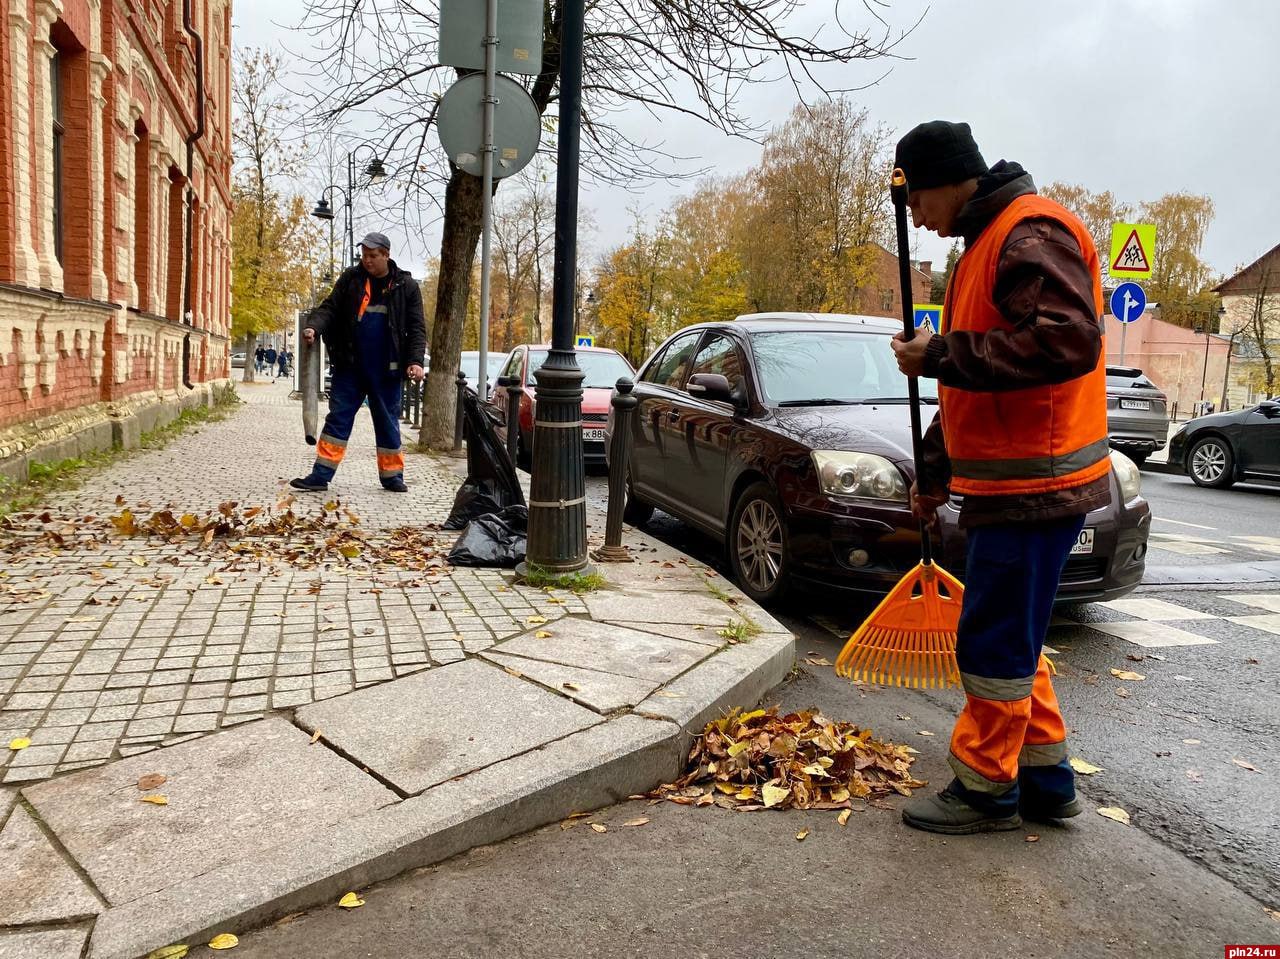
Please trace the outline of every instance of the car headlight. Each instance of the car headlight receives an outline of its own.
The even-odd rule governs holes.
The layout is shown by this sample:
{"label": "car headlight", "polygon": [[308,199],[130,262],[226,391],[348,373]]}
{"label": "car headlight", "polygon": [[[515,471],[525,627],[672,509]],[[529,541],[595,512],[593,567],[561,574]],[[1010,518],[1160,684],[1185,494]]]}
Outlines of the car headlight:
{"label": "car headlight", "polygon": [[886,458],[873,454],[844,451],[813,451],[812,457],[817,470],[822,491],[829,495],[855,497],[907,502],[907,487],[900,471]]}
{"label": "car headlight", "polygon": [[1134,462],[1121,452],[1113,450],[1110,454],[1113,469],[1117,477],[1124,501],[1127,502],[1139,496],[1141,492],[1141,474]]}

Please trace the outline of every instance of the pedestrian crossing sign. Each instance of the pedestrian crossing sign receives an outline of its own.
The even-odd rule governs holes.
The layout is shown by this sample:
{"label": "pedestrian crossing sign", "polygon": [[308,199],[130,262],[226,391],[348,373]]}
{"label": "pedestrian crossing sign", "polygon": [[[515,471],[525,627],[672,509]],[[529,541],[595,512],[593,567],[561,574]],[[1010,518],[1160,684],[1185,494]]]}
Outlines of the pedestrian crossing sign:
{"label": "pedestrian crossing sign", "polygon": [[575,347],[594,347],[594,337],[591,335],[577,335],[576,340]]}
{"label": "pedestrian crossing sign", "polygon": [[942,305],[929,304],[913,304],[914,322],[916,329],[922,329],[926,328],[929,333],[936,334],[941,332]]}
{"label": "pedestrian crossing sign", "polygon": [[1117,223],[1113,225],[1109,272],[1114,278],[1147,279],[1151,276],[1156,229],[1154,224],[1135,224]]}

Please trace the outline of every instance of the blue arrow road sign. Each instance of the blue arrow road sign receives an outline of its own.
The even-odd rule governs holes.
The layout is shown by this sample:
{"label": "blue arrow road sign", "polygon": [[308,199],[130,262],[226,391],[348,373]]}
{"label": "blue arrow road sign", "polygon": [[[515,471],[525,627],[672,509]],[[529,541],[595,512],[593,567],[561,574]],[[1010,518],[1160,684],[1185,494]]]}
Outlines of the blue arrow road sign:
{"label": "blue arrow road sign", "polygon": [[1131,323],[1139,319],[1145,310],[1146,302],[1145,294],[1140,285],[1134,282],[1124,282],[1114,290],[1110,300],[1111,313],[1122,323]]}
{"label": "blue arrow road sign", "polygon": [[576,347],[594,347],[594,337],[590,335],[578,335],[576,338]]}

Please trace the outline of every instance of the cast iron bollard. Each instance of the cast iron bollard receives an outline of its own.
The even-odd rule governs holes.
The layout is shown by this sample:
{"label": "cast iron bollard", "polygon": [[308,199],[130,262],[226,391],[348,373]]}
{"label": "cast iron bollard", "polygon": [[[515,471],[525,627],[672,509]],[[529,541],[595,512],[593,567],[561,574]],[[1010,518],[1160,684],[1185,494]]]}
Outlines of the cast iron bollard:
{"label": "cast iron bollard", "polygon": [[519,425],[520,405],[523,389],[519,378],[512,376],[501,376],[497,382],[498,386],[506,389],[507,395],[506,418],[506,447],[513,466],[517,460],[519,437]]}
{"label": "cast iron bollard", "polygon": [[609,485],[605,545],[596,552],[595,559],[600,562],[629,562],[634,561],[621,541],[626,495],[626,479],[631,440],[632,419],[639,401],[632,395],[634,384],[628,377],[622,377],[617,382],[611,401],[614,414],[609,450]]}
{"label": "cast iron bollard", "polygon": [[463,398],[467,385],[467,377],[463,371],[459,370],[456,377],[455,418],[454,452],[461,452],[463,443],[463,435],[464,413]]}

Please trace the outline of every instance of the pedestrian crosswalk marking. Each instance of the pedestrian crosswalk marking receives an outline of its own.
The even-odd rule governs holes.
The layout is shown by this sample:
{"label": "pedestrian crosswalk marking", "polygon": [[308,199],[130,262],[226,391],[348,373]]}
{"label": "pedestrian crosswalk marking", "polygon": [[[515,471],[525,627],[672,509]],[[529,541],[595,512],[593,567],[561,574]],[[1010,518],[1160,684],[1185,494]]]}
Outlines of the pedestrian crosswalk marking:
{"label": "pedestrian crosswalk marking", "polygon": [[1265,614],[1237,617],[1228,617],[1229,622],[1247,626],[1280,636],[1280,613]]}
{"label": "pedestrian crosswalk marking", "polygon": [[1163,622],[1138,620],[1127,622],[1089,624],[1089,628],[1109,634],[1144,648],[1158,648],[1218,644],[1216,640],[1183,630]]}
{"label": "pedestrian crosswalk marking", "polygon": [[1217,618],[1212,614],[1190,609],[1177,604],[1157,599],[1138,597],[1130,597],[1102,603],[1099,605],[1142,620],[1158,622],[1211,619]]}
{"label": "pedestrian crosswalk marking", "polygon": [[1280,613],[1280,593],[1240,594],[1220,594],[1220,598],[1234,601],[1245,605]]}
{"label": "pedestrian crosswalk marking", "polygon": [[1154,522],[1166,523],[1193,528],[1211,531],[1216,531],[1215,527],[1170,519],[1165,517],[1156,516],[1152,518]]}
{"label": "pedestrian crosswalk marking", "polygon": [[1152,540],[1149,544],[1151,548],[1163,550],[1187,556],[1198,556],[1226,553],[1230,551],[1206,543],[1183,540],[1176,540],[1164,541]]}

